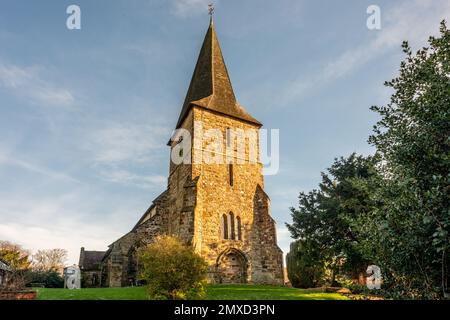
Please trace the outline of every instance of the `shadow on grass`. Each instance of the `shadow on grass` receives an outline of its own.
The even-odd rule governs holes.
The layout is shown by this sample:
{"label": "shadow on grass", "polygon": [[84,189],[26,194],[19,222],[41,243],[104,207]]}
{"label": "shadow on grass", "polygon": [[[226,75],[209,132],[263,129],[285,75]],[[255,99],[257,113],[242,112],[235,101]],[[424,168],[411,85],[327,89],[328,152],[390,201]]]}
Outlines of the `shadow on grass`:
{"label": "shadow on grass", "polygon": [[[349,300],[345,296],[335,293],[312,292],[307,290],[286,287],[262,285],[208,285],[206,300]],[[147,292],[145,287],[127,287],[125,288],[90,288],[74,290],[62,289],[36,288],[39,300],[148,300]]]}
{"label": "shadow on grass", "polygon": [[334,293],[313,292],[306,290],[288,287],[257,285],[212,285],[207,288],[207,299],[214,300],[273,300],[348,300],[348,298],[342,295]]}

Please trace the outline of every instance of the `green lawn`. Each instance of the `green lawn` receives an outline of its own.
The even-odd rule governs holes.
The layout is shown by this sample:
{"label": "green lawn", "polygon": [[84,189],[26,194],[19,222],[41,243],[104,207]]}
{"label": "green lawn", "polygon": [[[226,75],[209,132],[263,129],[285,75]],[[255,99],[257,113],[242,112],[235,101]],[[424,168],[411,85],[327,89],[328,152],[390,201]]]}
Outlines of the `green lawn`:
{"label": "green lawn", "polygon": [[[324,293],[286,287],[255,285],[210,285],[207,289],[207,300],[265,300],[269,299],[280,300],[347,300],[348,298],[342,295],[335,293]],[[74,290],[62,289],[37,288],[39,300],[148,300],[145,287],[129,287],[127,288],[99,288]]]}

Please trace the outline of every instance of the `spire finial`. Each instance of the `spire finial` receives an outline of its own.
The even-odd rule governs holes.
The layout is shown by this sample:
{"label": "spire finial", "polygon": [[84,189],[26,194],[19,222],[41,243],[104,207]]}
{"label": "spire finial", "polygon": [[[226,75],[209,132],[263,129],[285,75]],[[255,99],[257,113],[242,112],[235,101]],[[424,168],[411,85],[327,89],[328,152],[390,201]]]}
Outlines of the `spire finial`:
{"label": "spire finial", "polygon": [[208,5],[208,14],[209,14],[211,18],[211,22],[213,20],[213,16],[215,9],[214,5],[215,4],[211,3],[209,4]]}

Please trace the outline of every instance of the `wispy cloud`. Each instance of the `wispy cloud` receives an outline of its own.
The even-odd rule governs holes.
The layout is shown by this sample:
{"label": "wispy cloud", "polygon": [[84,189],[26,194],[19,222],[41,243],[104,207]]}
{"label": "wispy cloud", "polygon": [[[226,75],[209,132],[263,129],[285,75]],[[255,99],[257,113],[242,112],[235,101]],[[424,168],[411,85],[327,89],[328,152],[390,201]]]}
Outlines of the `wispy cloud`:
{"label": "wispy cloud", "polygon": [[39,174],[46,177],[53,179],[62,180],[79,183],[80,181],[76,179],[65,173],[52,170],[48,168],[40,166],[32,162],[19,159],[15,156],[0,149],[0,167],[3,165],[7,165],[14,166],[26,170],[30,172]]}
{"label": "wispy cloud", "polygon": [[169,137],[170,131],[168,128],[160,126],[132,124],[118,123],[108,123],[102,128],[93,131],[87,139],[86,149],[93,154],[93,159],[96,164],[105,164],[116,165],[122,163],[141,163],[149,161],[155,155],[157,150],[161,150],[164,146],[163,139]]}
{"label": "wispy cloud", "polygon": [[15,65],[7,64],[0,62],[0,87],[5,88],[16,95],[26,99],[31,103],[46,106],[51,106],[70,107],[74,102],[74,97],[70,90],[59,86],[42,78],[40,74],[41,67],[22,67]]}
{"label": "wispy cloud", "polygon": [[439,29],[439,22],[443,19],[450,17],[450,2],[446,0],[419,0],[411,1],[407,0],[390,8],[381,8],[382,16],[382,29],[377,31],[377,36],[368,41],[363,43],[344,52],[331,61],[325,63],[320,70],[316,70],[313,75],[309,74],[298,79],[289,85],[285,91],[285,103],[296,99],[300,99],[321,87],[346,76],[372,60],[393,49],[400,48],[401,42],[407,39],[414,48],[425,44],[429,36],[433,34],[437,34]]}
{"label": "wispy cloud", "polygon": [[[56,189],[49,195],[33,190],[28,191],[24,190],[10,194],[0,193],[0,240],[9,240],[20,244],[33,251],[45,248],[66,248],[69,252],[69,263],[77,263],[81,246],[94,250],[106,250],[107,246],[130,229],[146,208],[147,204],[137,199],[116,198],[94,186],[77,185],[66,192]],[[52,186],[58,188],[58,183]]]}
{"label": "wispy cloud", "polygon": [[164,142],[170,137],[170,130],[168,126],[158,125],[130,123],[120,123],[108,121],[104,123],[102,128],[91,131],[86,138],[84,146],[81,147],[86,150],[92,166],[98,174],[100,178],[106,181],[122,184],[126,186],[132,186],[149,189],[161,189],[165,187],[166,182],[166,178],[159,174],[147,174],[143,173],[156,169],[158,161],[166,157],[168,151]]}
{"label": "wispy cloud", "polygon": [[[14,241],[33,251],[46,248],[66,248],[69,252],[69,262],[74,263],[78,261],[79,250],[82,245],[89,246],[89,248],[100,250],[105,250],[108,243],[114,240],[120,233],[117,226],[114,228],[109,220],[109,227],[105,228],[103,224],[93,215],[91,221],[82,218],[81,209],[76,203],[85,203],[87,198],[76,197],[72,198],[59,197],[55,194],[53,199],[38,199],[32,198],[25,201],[18,201],[11,203],[6,199],[2,199],[2,205],[0,212],[2,219],[0,223],[0,239]],[[110,217],[104,217],[106,220]]]}
{"label": "wispy cloud", "polygon": [[[208,4],[211,3],[211,0],[172,0],[173,12],[177,15],[183,17],[191,16],[206,13],[208,8]],[[214,2],[217,4],[218,0]]]}
{"label": "wispy cloud", "polygon": [[121,169],[113,169],[109,168],[108,170],[101,171],[100,174],[104,180],[112,182],[135,186],[148,189],[162,189],[166,186],[167,180],[166,176],[158,175],[141,175],[135,174],[127,170]]}
{"label": "wispy cloud", "polygon": [[93,249],[105,251],[107,243],[105,240],[109,238],[111,240],[114,238],[109,231],[110,229],[101,227],[101,224],[94,228],[86,226],[89,224],[69,224],[69,221],[66,226],[61,226],[56,228],[52,228],[47,225],[37,226],[24,223],[0,223],[0,238],[18,243],[25,248],[34,252],[42,249],[63,248],[68,250],[68,264],[78,263],[79,253],[80,247],[83,245],[89,247],[86,249]]}

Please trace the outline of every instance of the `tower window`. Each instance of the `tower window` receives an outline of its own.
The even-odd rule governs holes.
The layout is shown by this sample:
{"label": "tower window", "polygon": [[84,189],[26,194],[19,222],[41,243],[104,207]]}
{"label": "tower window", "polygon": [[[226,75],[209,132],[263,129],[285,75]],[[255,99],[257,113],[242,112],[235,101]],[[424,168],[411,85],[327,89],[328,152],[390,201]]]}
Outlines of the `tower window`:
{"label": "tower window", "polygon": [[228,164],[228,168],[229,180],[229,185],[232,186],[233,186],[233,164],[229,163],[231,164]]}
{"label": "tower window", "polygon": [[241,220],[239,216],[237,218],[236,216],[237,232],[237,238],[238,240],[242,240],[241,222]]}
{"label": "tower window", "polygon": [[232,129],[228,128],[226,130],[226,146],[229,147],[230,147],[231,143],[231,130]]}
{"label": "tower window", "polygon": [[224,214],[222,218],[223,222],[222,220],[223,238],[224,239],[228,239],[228,223],[227,216]]}
{"label": "tower window", "polygon": [[231,211],[229,214],[230,226],[230,239],[233,240],[235,239],[235,226],[234,215]]}

